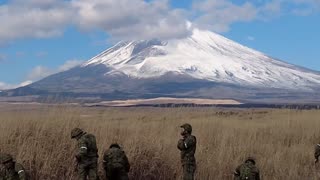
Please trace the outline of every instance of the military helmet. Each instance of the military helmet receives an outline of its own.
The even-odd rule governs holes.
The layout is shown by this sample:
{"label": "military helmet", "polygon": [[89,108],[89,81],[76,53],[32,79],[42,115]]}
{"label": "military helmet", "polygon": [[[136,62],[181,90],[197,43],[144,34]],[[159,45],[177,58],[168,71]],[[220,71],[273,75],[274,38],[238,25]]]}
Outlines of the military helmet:
{"label": "military helmet", "polygon": [[111,144],[109,148],[116,148],[121,149],[120,145],[118,143],[114,143],[112,144]]}
{"label": "military helmet", "polygon": [[84,133],[84,131],[82,129],[78,128],[74,128],[71,132],[71,138],[75,138],[80,135]]}
{"label": "military helmet", "polygon": [[0,158],[1,164],[4,164],[8,162],[13,161],[13,157],[9,154],[4,153],[0,155]]}
{"label": "military helmet", "polygon": [[182,128],[187,132],[191,134],[192,132],[192,126],[190,124],[186,123],[180,126]]}
{"label": "military helmet", "polygon": [[253,164],[257,163],[255,161],[255,158],[253,157],[247,157],[245,162],[252,162]]}

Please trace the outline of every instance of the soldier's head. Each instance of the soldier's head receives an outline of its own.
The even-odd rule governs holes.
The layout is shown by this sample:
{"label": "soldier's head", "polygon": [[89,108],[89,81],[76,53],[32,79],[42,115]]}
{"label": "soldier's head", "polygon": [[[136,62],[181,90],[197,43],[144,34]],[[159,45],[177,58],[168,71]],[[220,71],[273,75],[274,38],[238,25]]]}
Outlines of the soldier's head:
{"label": "soldier's head", "polygon": [[0,160],[2,165],[3,164],[6,168],[10,168],[12,167],[14,163],[13,161],[13,157],[9,154],[4,153],[0,155]]}
{"label": "soldier's head", "polygon": [[121,149],[120,145],[116,143],[112,143],[114,144],[111,144],[109,148],[111,149],[112,148],[116,148]]}
{"label": "soldier's head", "polygon": [[254,157],[247,157],[245,161],[245,163],[251,163],[255,165],[256,164],[255,159]]}
{"label": "soldier's head", "polygon": [[79,128],[75,128],[73,129],[72,129],[71,133],[71,137],[72,139],[76,138],[77,139],[83,135],[84,134],[86,133],[81,129]]}
{"label": "soldier's head", "polygon": [[190,124],[186,123],[180,126],[182,128],[181,131],[181,135],[184,136],[192,133],[192,126]]}

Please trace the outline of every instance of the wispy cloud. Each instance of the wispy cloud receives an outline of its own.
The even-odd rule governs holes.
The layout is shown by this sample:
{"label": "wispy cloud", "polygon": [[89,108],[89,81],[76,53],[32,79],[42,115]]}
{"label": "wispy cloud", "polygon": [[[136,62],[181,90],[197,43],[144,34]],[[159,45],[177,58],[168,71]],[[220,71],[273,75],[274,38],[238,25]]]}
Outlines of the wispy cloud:
{"label": "wispy cloud", "polygon": [[26,86],[32,83],[32,81],[25,81],[19,84],[11,84],[3,82],[0,82],[0,90],[14,89],[15,88]]}
{"label": "wispy cloud", "polygon": [[12,89],[24,86],[26,86],[34,82],[51,75],[57,73],[61,72],[66,71],[77,66],[81,65],[84,61],[80,60],[69,60],[57,68],[55,69],[50,68],[43,66],[36,66],[27,74],[26,79],[28,79],[18,84],[13,84],[2,82],[0,80],[0,90]]}
{"label": "wispy cloud", "polygon": [[84,61],[80,60],[69,60],[67,61],[62,65],[59,67],[57,71],[59,72],[66,71],[77,66],[81,65]]}
{"label": "wispy cloud", "polygon": [[47,56],[48,54],[48,52],[44,51],[40,51],[36,53],[35,56],[39,58],[42,58]]}
{"label": "wispy cloud", "polygon": [[236,22],[246,22],[253,21],[256,17],[258,13],[256,7],[252,4],[247,2],[241,5],[236,5],[230,1],[222,0],[206,0],[204,1],[198,1],[193,5],[196,12],[196,14],[200,14],[195,18],[194,22],[196,25],[204,28],[213,30],[219,32],[224,32],[229,31],[230,25]]}
{"label": "wispy cloud", "polygon": [[27,79],[30,81],[35,81],[39,80],[56,73],[63,72],[61,71],[66,71],[74,67],[81,65],[84,62],[80,60],[68,60],[62,65],[55,69],[50,68],[43,66],[37,66],[32,69],[27,76]]}
{"label": "wispy cloud", "polygon": [[5,61],[6,59],[7,61],[7,56],[4,54],[0,54],[0,63]]}
{"label": "wispy cloud", "polygon": [[21,51],[19,51],[15,53],[15,56],[18,57],[24,57],[26,55],[25,52]]}
{"label": "wispy cloud", "polygon": [[32,69],[30,73],[27,75],[27,79],[34,81],[41,79],[50,75],[54,73],[54,71],[46,67],[42,66],[36,66],[36,67]]}
{"label": "wispy cloud", "polygon": [[256,40],[255,39],[253,36],[249,36],[248,35],[247,40],[252,41]]}

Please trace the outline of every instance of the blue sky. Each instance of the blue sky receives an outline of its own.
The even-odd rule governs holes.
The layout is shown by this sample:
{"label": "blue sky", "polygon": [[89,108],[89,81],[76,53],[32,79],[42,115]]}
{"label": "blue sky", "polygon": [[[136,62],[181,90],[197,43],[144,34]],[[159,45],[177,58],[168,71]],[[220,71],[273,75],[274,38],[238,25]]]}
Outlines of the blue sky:
{"label": "blue sky", "polygon": [[287,62],[320,71],[320,0],[258,0],[254,1],[236,0],[150,0],[146,1],[140,0],[26,0],[0,0],[0,20],[1,24],[0,33],[0,89],[15,87],[19,85],[33,82],[53,73],[68,69],[90,58],[109,47],[119,40],[159,38],[164,39],[181,38],[188,35],[188,31],[185,27],[185,21],[191,21],[194,27],[211,30],[221,34],[237,42]]}

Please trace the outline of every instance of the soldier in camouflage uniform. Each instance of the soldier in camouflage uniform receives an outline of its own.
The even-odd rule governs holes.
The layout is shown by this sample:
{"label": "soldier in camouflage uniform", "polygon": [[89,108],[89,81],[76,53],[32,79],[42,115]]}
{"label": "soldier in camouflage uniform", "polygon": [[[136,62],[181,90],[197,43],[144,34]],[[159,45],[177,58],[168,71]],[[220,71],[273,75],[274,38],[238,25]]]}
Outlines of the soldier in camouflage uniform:
{"label": "soldier in camouflage uniform", "polygon": [[96,139],[94,135],[90,134],[88,134],[81,129],[77,128],[74,128],[71,132],[71,138],[77,140],[77,151],[75,156],[77,164],[77,165],[76,169],[79,176],[79,180],[96,180],[98,179],[98,175],[97,171],[98,167],[97,163],[98,159],[98,151],[96,143]]}
{"label": "soldier in camouflage uniform", "polygon": [[320,154],[320,144],[317,144],[315,147],[314,157],[315,159],[315,163],[318,163]]}
{"label": "soldier in camouflage uniform", "polygon": [[260,180],[260,175],[259,170],[255,165],[255,159],[251,157],[248,157],[245,161],[244,163],[237,167],[234,173],[234,179],[237,180]]}
{"label": "soldier in camouflage uniform", "polygon": [[112,144],[107,151],[105,151],[103,159],[103,165],[107,179],[110,180],[128,180],[128,173],[130,169],[130,165],[127,157],[125,153],[118,144],[114,143],[116,144]]}
{"label": "soldier in camouflage uniform", "polygon": [[192,127],[191,125],[186,123],[179,127],[183,128],[182,129],[181,133],[182,137],[178,142],[177,148],[181,151],[181,161],[183,169],[183,180],[192,180],[194,179],[194,175],[196,168],[196,160],[194,155],[196,150],[196,137],[192,135],[191,136],[192,131]]}
{"label": "soldier in camouflage uniform", "polygon": [[0,176],[0,180],[28,180],[28,178],[24,168],[22,165],[14,161],[13,160],[12,156],[9,154],[0,154],[0,159],[2,167],[0,167],[1,169]]}

